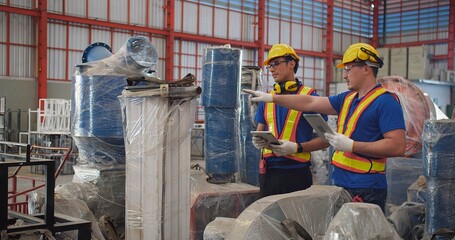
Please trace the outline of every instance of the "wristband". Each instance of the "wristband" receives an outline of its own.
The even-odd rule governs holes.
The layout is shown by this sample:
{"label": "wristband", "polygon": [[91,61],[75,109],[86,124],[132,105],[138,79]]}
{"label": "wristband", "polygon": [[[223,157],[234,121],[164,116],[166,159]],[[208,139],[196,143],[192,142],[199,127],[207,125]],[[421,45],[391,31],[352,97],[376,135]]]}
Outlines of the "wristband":
{"label": "wristband", "polygon": [[297,153],[302,153],[303,152],[303,148],[301,144],[297,143],[298,147],[297,148]]}

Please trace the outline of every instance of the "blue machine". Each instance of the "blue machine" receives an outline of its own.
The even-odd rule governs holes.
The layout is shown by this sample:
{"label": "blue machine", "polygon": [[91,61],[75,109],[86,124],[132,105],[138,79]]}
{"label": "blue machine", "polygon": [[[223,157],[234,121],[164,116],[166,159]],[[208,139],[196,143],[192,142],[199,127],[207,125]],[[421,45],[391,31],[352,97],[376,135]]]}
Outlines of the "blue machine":
{"label": "blue machine", "polygon": [[142,77],[150,67],[156,64],[158,58],[156,48],[144,37],[131,37],[121,49],[115,54],[111,55],[111,49],[107,44],[98,42],[90,45],[84,52],[82,58],[83,64],[76,66],[76,71],[72,80],[71,127],[72,135],[79,152],[79,161],[86,163],[113,164],[125,164],[124,139],[120,101],[117,99],[128,84],[128,77]]}
{"label": "blue machine", "polygon": [[240,99],[241,103],[240,118],[240,124],[239,128],[240,132],[240,144],[242,159],[241,157],[239,165],[240,179],[241,181],[255,186],[259,186],[259,162],[261,155],[261,151],[254,146],[252,142],[252,138],[251,131],[257,130],[256,129],[251,118],[253,114],[251,110],[249,99],[249,94],[241,94]]}
{"label": "blue machine", "polygon": [[83,162],[102,163],[124,163],[125,156],[123,130],[120,103],[117,97],[127,85],[126,76],[90,75],[84,74],[86,68],[83,66],[78,66],[80,74],[75,74],[72,83],[73,92],[71,113],[72,127],[72,135],[79,152],[79,160]]}
{"label": "blue machine", "polygon": [[206,166],[207,171],[216,181],[225,182],[232,180],[233,174],[237,172],[237,161],[239,154],[238,114],[240,87],[241,69],[242,53],[240,49],[236,49],[223,47],[217,48],[207,48],[204,55],[202,68],[203,80],[202,104],[205,108],[205,134],[204,134]]}

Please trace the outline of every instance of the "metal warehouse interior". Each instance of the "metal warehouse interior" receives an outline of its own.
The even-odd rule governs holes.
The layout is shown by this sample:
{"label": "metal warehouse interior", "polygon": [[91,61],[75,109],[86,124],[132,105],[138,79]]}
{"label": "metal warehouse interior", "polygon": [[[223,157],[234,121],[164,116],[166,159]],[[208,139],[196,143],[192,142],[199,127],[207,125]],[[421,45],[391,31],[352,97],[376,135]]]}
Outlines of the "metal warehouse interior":
{"label": "metal warehouse interior", "polygon": [[[455,61],[455,0],[289,0],[175,0],[0,0],[0,239],[144,239],[323,239],[327,240],[356,239],[455,239]],[[342,61],[345,50],[355,43],[368,43],[376,49],[384,64],[377,75],[377,82],[399,99],[406,126],[406,151],[403,157],[388,157],[385,173],[388,183],[386,208],[384,212],[375,205],[357,202],[343,189],[331,181],[333,147],[311,152],[312,186],[305,190],[259,198],[259,163],[262,152],[253,146],[251,131],[256,130],[255,114],[258,108],[244,88],[265,92],[273,91],[274,77],[264,63],[273,45],[279,43],[291,45],[301,61],[294,76],[322,96],[331,96],[348,91],[344,70],[334,67]],[[337,127],[337,118],[330,117],[327,122],[334,131]]]}

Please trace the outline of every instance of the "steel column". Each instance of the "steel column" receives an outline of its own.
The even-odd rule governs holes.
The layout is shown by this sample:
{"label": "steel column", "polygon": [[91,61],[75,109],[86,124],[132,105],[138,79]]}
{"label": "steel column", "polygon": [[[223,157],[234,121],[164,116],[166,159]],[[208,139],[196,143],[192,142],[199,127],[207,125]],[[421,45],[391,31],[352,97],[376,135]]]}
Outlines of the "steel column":
{"label": "steel column", "polygon": [[165,79],[168,80],[174,80],[173,72],[174,62],[174,53],[175,31],[175,26],[174,19],[175,7],[174,2],[173,0],[169,0],[167,1],[166,10],[167,26],[166,46],[165,67]]}
{"label": "steel column", "polygon": [[329,94],[330,81],[332,77],[333,57],[333,25],[334,17],[333,19],[334,13],[334,0],[328,0],[327,5],[327,16],[326,37],[326,47],[325,56],[326,62],[325,67],[326,65],[325,74],[325,95],[328,96]]}
{"label": "steel column", "polygon": [[448,67],[447,65],[448,70],[453,70],[454,68],[454,52],[455,36],[454,38],[455,30],[455,1],[451,0],[450,2],[449,9],[449,21],[448,48]]}
{"label": "steel column", "polygon": [[264,61],[265,43],[264,35],[265,33],[264,28],[265,30],[265,0],[259,0],[258,13],[257,17],[258,19],[257,25],[258,31],[257,41],[258,53],[258,61],[257,65],[261,67],[262,69],[262,65]]}
{"label": "steel column", "polygon": [[40,15],[38,25],[38,99],[47,98],[47,39],[47,24],[48,20],[47,9],[47,0],[38,0],[38,8]]}
{"label": "steel column", "polygon": [[[373,2],[374,6],[373,15],[373,34],[372,43],[373,47],[377,48],[379,45],[378,29],[379,21],[379,0],[374,0]],[[384,17],[384,22],[385,20],[385,15]]]}

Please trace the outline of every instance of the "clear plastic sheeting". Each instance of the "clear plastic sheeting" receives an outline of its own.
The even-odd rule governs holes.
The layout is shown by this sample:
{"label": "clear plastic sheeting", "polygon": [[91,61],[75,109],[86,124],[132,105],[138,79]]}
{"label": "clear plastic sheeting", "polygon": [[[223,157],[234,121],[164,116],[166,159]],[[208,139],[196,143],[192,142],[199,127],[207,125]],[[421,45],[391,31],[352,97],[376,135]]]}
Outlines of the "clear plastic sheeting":
{"label": "clear plastic sheeting", "polygon": [[85,73],[89,75],[122,75],[128,78],[134,78],[148,75],[147,71],[158,62],[158,55],[155,46],[145,37],[138,36],[136,37],[130,37],[122,47],[114,54],[109,57],[96,61],[86,63],[83,65],[89,66]]}
{"label": "clear plastic sheeting", "polygon": [[100,197],[98,193],[98,187],[93,184],[89,182],[70,182],[63,184],[57,185],[55,188],[55,194],[56,198],[67,199],[79,199],[84,201],[87,205],[90,210],[99,218],[103,213],[99,213],[99,207],[101,203],[100,201]]}
{"label": "clear plastic sheeting", "polygon": [[421,175],[420,175],[416,181],[407,189],[407,201],[410,202],[421,203],[425,203],[427,198],[426,193],[426,181],[425,176]]}
{"label": "clear plastic sheeting", "polygon": [[[206,181],[210,177],[202,170],[191,169],[191,232],[190,239],[196,240],[198,239],[202,239],[206,226],[217,217],[234,218],[238,217],[240,213],[259,198],[259,191],[258,187],[243,183],[238,182],[219,184],[213,184]],[[197,164],[201,165],[203,168],[203,162],[197,161],[192,161],[192,165]]]}
{"label": "clear plastic sheeting", "polygon": [[422,170],[423,160],[419,158],[409,158],[395,157],[387,159],[386,170],[386,175],[388,183],[388,189],[386,205],[394,205],[398,206],[407,200],[407,190],[418,178],[422,174]]}
{"label": "clear plastic sheeting", "polygon": [[155,65],[158,59],[157,52],[153,45],[146,37],[130,37],[121,48],[113,55],[105,51],[100,53],[98,48],[88,47],[84,53],[83,58],[94,60],[76,66],[72,81],[71,134],[79,154],[77,160],[79,164],[74,167],[75,174],[73,180],[73,184],[64,186],[60,190],[60,195],[72,195],[85,201],[97,219],[102,216],[108,217],[114,224],[119,235],[123,235],[125,223],[125,147],[121,105],[118,98],[126,87],[133,81],[150,76],[151,67]]}
{"label": "clear plastic sheeting", "polygon": [[[91,222],[91,240],[103,240],[105,239],[101,231],[93,214],[89,209],[86,203],[82,200],[69,198],[65,199],[55,198],[55,212],[58,213],[77,218],[86,220]],[[67,240],[78,239],[78,231],[74,230],[75,231],[69,231],[58,233],[56,234],[55,238],[59,240]]]}
{"label": "clear plastic sheeting", "polygon": [[311,170],[313,175],[313,184],[316,185],[323,185],[327,184],[328,180],[329,170],[328,172],[329,160],[329,151],[328,148],[320,150],[311,152],[311,160],[312,164],[310,167]]}
{"label": "clear plastic sheeting", "polygon": [[225,239],[233,240],[236,239],[265,239],[263,240],[291,239],[291,234],[288,229],[283,226],[284,221],[290,220],[299,225],[314,239],[322,239],[331,221],[343,204],[349,202],[351,198],[348,192],[341,188],[336,186],[314,185],[307,189],[286,194],[274,195],[263,198],[258,200],[246,208],[237,218],[231,230]]}
{"label": "clear plastic sheeting", "polygon": [[[103,240],[105,239],[97,223],[94,213],[98,213],[99,201],[98,195],[92,184],[82,184],[70,182],[70,183],[63,184],[56,186],[55,193],[55,199],[54,203],[55,213],[58,213],[92,222],[91,226],[92,234],[92,240]],[[44,212],[45,202],[45,197],[43,191],[31,191],[28,195],[29,214],[38,214]],[[67,231],[56,234],[55,239],[60,240],[68,240],[77,239],[78,232],[76,231]],[[36,237],[37,240],[42,238]],[[22,235],[20,239],[24,239]]]}
{"label": "clear plastic sheeting", "polygon": [[[259,166],[258,162],[261,154],[261,150],[255,148],[252,142],[252,136],[250,132],[257,129],[257,124],[254,120],[254,116],[257,110],[257,104],[250,101],[251,95],[241,92],[240,95],[240,107],[239,112],[240,122],[239,126],[240,144],[240,148],[241,154],[238,163],[238,167],[239,177],[238,181],[250,184],[255,186],[259,186],[258,173],[259,175]],[[262,72],[260,67],[250,66],[242,66],[241,85],[241,89],[251,89],[256,90],[262,79]]]}
{"label": "clear plastic sheeting", "polygon": [[389,76],[378,79],[378,81],[384,88],[398,96],[401,105],[403,109],[406,127],[406,133],[407,145],[405,153],[405,157],[411,157],[421,152],[422,146],[422,140],[421,138],[423,130],[423,124],[426,119],[436,119],[436,114],[432,100],[413,83],[399,76]]}
{"label": "clear plastic sheeting", "polygon": [[45,192],[44,194],[43,190],[36,190],[27,194],[28,212],[28,214],[36,214],[41,212],[41,209],[42,207],[45,203]]}
{"label": "clear plastic sheeting", "polygon": [[[76,66],[74,75],[72,80],[71,133],[79,152],[78,162],[85,164],[124,164],[125,153],[124,149],[122,119],[120,104],[117,98],[128,85],[128,80],[137,80],[147,76],[151,66],[156,64],[158,58],[156,50],[152,43],[143,37],[130,37],[117,53],[108,57],[97,61],[89,62]],[[87,48],[85,55],[96,54],[95,48]]]}
{"label": "clear plastic sheeting", "polygon": [[[68,185],[69,189],[74,189],[73,196],[79,196],[85,200],[90,208],[95,207],[93,214],[98,219],[102,216],[108,216],[118,228],[117,231],[120,234],[124,232],[125,212],[125,172],[124,165],[113,166],[103,165],[76,165],[73,167],[75,172],[72,183],[79,183],[74,185]],[[63,194],[63,189],[58,189],[57,193]]]}
{"label": "clear plastic sheeting", "polygon": [[77,161],[82,164],[124,164],[125,158],[121,112],[120,104],[117,97],[119,96],[127,84],[125,76],[105,75],[91,75],[84,72],[76,72],[73,78],[72,84],[73,91],[72,95],[71,120],[71,132],[74,142],[78,149],[79,155]]}
{"label": "clear plastic sheeting", "polygon": [[239,116],[238,109],[240,106],[240,91],[242,64],[242,50],[228,46],[212,47],[204,49],[204,53],[202,61],[202,82],[203,90],[201,98],[201,103],[204,107],[205,117],[205,136],[204,134],[206,168],[209,173],[216,177],[218,182],[230,182],[237,171],[239,157],[241,154],[239,132]]}
{"label": "clear plastic sheeting", "polygon": [[429,234],[437,234],[446,230],[455,231],[455,150],[455,121],[446,119],[444,120],[426,120],[424,126],[423,138],[424,142],[423,153],[424,160],[423,165],[423,171],[426,181],[427,198],[426,201],[426,212],[425,231]]}
{"label": "clear plastic sheeting", "polygon": [[205,132],[204,136],[206,165],[207,171],[211,173],[217,181],[225,183],[230,182],[237,171],[238,161],[240,154],[239,133],[238,108],[225,108],[205,107]]}
{"label": "clear plastic sheeting", "polygon": [[425,204],[421,203],[409,202],[405,202],[395,209],[389,217],[390,222],[392,222],[399,236],[405,239],[412,239],[413,234],[415,226],[423,224],[425,217]]}
{"label": "clear plastic sheeting", "polygon": [[376,205],[367,203],[346,203],[341,208],[333,219],[328,228],[323,240],[401,240],[401,239],[392,224],[388,222],[380,207]]}
{"label": "clear plastic sheeting", "polygon": [[126,169],[125,205],[126,211],[126,240],[171,239],[188,239],[190,232],[190,181],[191,131],[194,122],[195,98],[163,98],[154,88],[137,91],[125,90],[120,98],[122,107],[125,133]]}
{"label": "clear plastic sheeting", "polygon": [[204,235],[203,239],[206,240],[223,240],[227,237],[226,236],[231,230],[234,224],[236,219],[234,218],[217,217],[214,221],[210,222],[206,227],[204,231]]}

